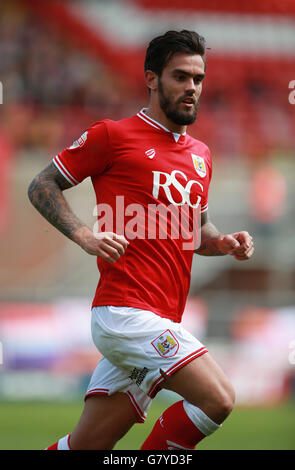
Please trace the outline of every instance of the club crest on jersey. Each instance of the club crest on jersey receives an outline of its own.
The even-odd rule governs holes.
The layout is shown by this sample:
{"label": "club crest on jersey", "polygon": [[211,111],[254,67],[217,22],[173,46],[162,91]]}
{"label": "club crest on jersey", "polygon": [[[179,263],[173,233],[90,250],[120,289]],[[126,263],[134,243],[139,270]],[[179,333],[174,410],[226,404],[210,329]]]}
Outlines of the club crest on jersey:
{"label": "club crest on jersey", "polygon": [[196,155],[192,153],[191,155],[195,169],[199,176],[203,178],[204,177],[206,176],[206,167],[205,162],[203,157]]}
{"label": "club crest on jersey", "polygon": [[154,340],[151,343],[156,350],[159,354],[160,356],[165,357],[170,357],[174,356],[177,352],[179,348],[179,343],[170,330],[166,330],[159,336]]}
{"label": "club crest on jersey", "polygon": [[82,147],[85,143],[87,139],[88,131],[87,131],[81,135],[68,149],[70,150]]}

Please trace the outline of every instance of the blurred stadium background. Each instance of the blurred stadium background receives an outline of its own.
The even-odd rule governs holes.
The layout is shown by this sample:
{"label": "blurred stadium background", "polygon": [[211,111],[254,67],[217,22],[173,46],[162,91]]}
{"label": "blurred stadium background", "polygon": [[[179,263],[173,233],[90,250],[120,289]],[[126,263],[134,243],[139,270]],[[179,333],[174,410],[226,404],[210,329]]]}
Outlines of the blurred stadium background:
{"label": "blurred stadium background", "polygon": [[[237,394],[237,407],[220,432],[201,443],[200,449],[295,449],[295,252],[294,247],[295,185],[295,106],[290,83],[295,79],[295,3],[289,0],[226,2],[198,0],[95,0],[59,1],[12,0],[0,3],[0,77],[3,99],[0,109],[0,334],[2,362],[0,366],[0,449],[41,449],[72,429],[80,415],[83,394],[99,356],[92,343],[90,331],[90,306],[98,277],[95,259],[86,255],[43,220],[29,203],[26,194],[30,180],[62,149],[70,145],[92,123],[104,118],[117,119],[133,114],[147,104],[147,94],[143,84],[143,63],[145,47],[151,38],[170,29],[194,29],[207,38],[207,71],[198,120],[189,133],[210,145],[214,160],[214,173],[209,204],[212,219],[222,231],[229,232],[245,229],[254,235],[257,250],[251,262],[240,263],[230,257],[212,258],[195,257],[190,295],[183,323],[203,341],[234,384]],[[146,424],[136,426],[116,447],[123,449],[138,449],[161,409],[178,398],[162,391],[155,400]],[[90,182],[86,180],[78,189],[66,192],[66,196],[79,216],[93,227],[95,220],[92,212],[95,204]]]}

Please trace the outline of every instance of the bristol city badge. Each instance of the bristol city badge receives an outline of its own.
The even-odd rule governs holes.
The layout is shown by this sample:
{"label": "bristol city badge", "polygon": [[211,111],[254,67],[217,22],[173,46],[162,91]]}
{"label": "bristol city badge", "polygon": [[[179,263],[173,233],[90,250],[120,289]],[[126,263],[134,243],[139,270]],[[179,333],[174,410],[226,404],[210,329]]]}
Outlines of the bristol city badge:
{"label": "bristol city badge", "polygon": [[192,153],[191,155],[195,169],[199,176],[203,178],[206,176],[206,167],[205,162],[203,157],[196,155]]}
{"label": "bristol city badge", "polygon": [[82,134],[80,138],[75,141],[68,149],[70,150],[82,147],[85,143],[87,139],[88,131],[86,131],[86,132]]}
{"label": "bristol city badge", "polygon": [[165,357],[170,357],[174,356],[177,352],[179,348],[179,343],[170,330],[166,330],[151,343],[156,350],[159,354],[160,356]]}

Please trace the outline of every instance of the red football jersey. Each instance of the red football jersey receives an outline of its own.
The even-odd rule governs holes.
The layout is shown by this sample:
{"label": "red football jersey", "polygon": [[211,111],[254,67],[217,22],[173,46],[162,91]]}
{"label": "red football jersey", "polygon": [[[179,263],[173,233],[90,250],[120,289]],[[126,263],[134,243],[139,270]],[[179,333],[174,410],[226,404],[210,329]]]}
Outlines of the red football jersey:
{"label": "red football jersey", "polygon": [[53,160],[58,169],[73,186],[87,177],[91,177],[97,200],[98,230],[111,231],[125,236],[129,243],[124,255],[113,264],[98,257],[97,261],[100,277],[92,306],[107,305],[134,307],[152,311],[158,315],[180,322],[189,290],[192,259],[195,247],[191,242],[195,236],[196,227],[194,216],[208,209],[208,192],[212,171],[210,151],[205,144],[185,134],[181,135],[171,132],[163,126],[149,117],[142,110],[137,115],[117,121],[105,120],[94,124],[71,146],[56,156]]}

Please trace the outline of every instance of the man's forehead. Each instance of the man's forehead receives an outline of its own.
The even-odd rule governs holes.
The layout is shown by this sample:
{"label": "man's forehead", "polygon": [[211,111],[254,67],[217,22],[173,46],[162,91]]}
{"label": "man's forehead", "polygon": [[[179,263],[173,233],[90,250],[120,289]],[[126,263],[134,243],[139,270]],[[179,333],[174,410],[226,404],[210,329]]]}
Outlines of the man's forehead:
{"label": "man's forehead", "polygon": [[203,73],[205,67],[203,59],[201,55],[197,54],[189,54],[180,52],[176,52],[171,58],[166,65],[165,68],[170,71],[175,70],[180,70],[182,69],[188,72],[193,73]]}

